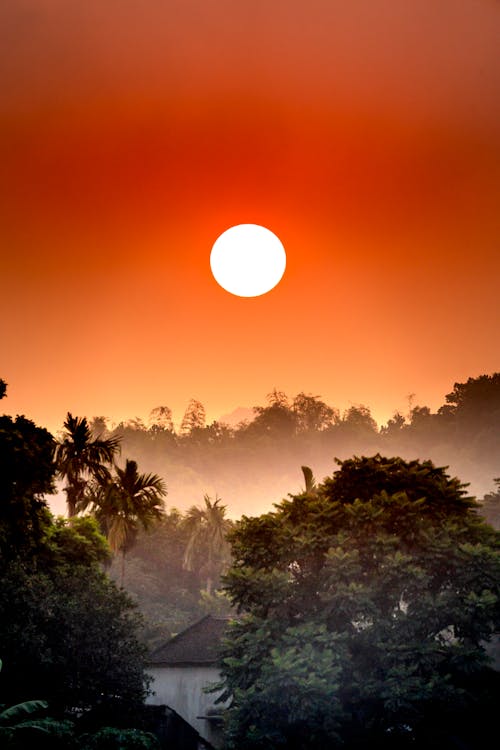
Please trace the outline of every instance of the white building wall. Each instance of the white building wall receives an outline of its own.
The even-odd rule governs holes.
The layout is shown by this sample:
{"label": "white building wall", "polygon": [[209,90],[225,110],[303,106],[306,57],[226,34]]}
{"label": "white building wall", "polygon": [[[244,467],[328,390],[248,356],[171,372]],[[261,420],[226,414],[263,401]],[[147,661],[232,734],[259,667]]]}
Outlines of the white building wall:
{"label": "white building wall", "polygon": [[221,731],[208,721],[197,717],[206,715],[208,710],[214,706],[217,694],[205,693],[204,689],[220,679],[220,673],[216,667],[208,666],[149,666],[148,672],[154,680],[150,688],[155,692],[147,698],[147,702],[156,705],[166,705],[173,709],[198,731],[200,735],[216,747],[220,745]]}

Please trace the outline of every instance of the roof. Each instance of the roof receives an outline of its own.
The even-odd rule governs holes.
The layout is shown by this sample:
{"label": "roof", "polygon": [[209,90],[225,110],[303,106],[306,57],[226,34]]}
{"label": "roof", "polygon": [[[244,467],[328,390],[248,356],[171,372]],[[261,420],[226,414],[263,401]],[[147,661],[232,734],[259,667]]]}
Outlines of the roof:
{"label": "roof", "polygon": [[169,640],[153,652],[150,659],[150,664],[157,665],[168,665],[177,666],[182,665],[213,664],[217,663],[222,638],[226,627],[230,618],[224,617],[216,617],[209,614]]}

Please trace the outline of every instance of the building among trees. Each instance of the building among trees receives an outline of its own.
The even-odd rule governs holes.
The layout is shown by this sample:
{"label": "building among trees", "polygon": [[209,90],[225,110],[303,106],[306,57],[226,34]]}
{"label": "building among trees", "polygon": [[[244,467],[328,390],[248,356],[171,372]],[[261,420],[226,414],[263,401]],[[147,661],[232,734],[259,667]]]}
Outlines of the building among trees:
{"label": "building among trees", "polygon": [[168,641],[153,652],[148,669],[149,674],[153,678],[152,689],[155,693],[147,699],[149,704],[168,705],[199,732],[200,736],[216,748],[221,747],[222,737],[221,707],[215,704],[217,696],[204,690],[220,680],[220,671],[218,665],[222,639],[229,618],[207,615]]}

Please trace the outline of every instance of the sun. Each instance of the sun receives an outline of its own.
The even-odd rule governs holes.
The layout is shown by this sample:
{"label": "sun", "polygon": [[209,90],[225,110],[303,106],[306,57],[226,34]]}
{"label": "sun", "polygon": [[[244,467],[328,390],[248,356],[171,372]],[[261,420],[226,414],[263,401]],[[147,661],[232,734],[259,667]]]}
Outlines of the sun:
{"label": "sun", "polygon": [[285,272],[286,262],[286,254],[282,243],[274,233],[265,227],[254,224],[241,224],[229,228],[218,237],[212,248],[210,259],[211,270],[216,281],[224,289],[234,295],[242,297],[255,297],[267,293],[277,285]]}

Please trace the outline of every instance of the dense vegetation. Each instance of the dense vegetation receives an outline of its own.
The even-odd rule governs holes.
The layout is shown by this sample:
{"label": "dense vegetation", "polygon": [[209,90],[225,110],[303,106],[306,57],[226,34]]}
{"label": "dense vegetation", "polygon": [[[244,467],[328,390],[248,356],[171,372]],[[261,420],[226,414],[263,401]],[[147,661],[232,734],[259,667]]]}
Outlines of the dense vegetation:
{"label": "dense vegetation", "polygon": [[222,661],[226,692],[233,697],[227,724],[227,747],[242,750],[316,750],[336,746],[351,748],[484,748],[496,722],[494,708],[500,697],[500,675],[488,666],[484,645],[500,627],[500,535],[484,522],[459,481],[431,463],[376,457],[341,461],[339,470],[318,487],[309,480],[308,491],[285,500],[273,512],[254,518],[244,517],[230,536],[235,561],[226,577],[227,591],[243,616],[231,626]]}
{"label": "dense vegetation", "polygon": [[[137,421],[110,429],[102,417],[90,421],[69,414],[58,440],[25,417],[0,417],[0,660],[0,704],[22,706],[0,713],[0,735],[6,747],[26,747],[28,726],[11,727],[12,716],[34,713],[39,732],[48,731],[53,747],[126,747],[154,747],[154,739],[135,731],[143,722],[145,644],[154,647],[207,612],[235,612],[220,583],[232,560],[227,535],[233,539],[233,563],[225,582],[234,606],[249,615],[234,629],[224,665],[226,686],[235,698],[228,725],[228,747],[320,748],[340,739],[349,746],[450,743],[451,726],[458,727],[458,742],[472,748],[464,723],[488,725],[488,693],[497,696],[494,674],[486,666],[484,646],[498,617],[497,536],[480,520],[479,511],[498,529],[500,525],[498,446],[500,442],[500,372],[456,384],[437,414],[424,407],[412,407],[407,417],[397,415],[379,430],[366,407],[352,407],[342,415],[319,398],[301,393],[291,400],[275,389],[265,407],[255,407],[253,420],[233,428],[216,423],[206,426],[203,405],[193,400],[177,433],[167,406],[153,410],[149,427]],[[465,495],[464,486],[428,461],[415,460],[422,455],[466,467],[468,476],[488,488],[480,508]],[[299,481],[302,465],[305,491],[279,503],[275,512],[254,519],[228,520],[226,512],[266,507]],[[54,519],[46,503],[58,482],[66,497],[68,519]],[[340,469],[317,486],[307,462],[323,475],[332,469],[333,457],[369,453],[375,458],[339,461]],[[413,460],[380,458],[397,452]],[[443,726],[435,733],[436,711]]]}
{"label": "dense vegetation", "polygon": [[498,461],[498,446],[500,442],[500,373],[476,377],[455,385],[435,413],[425,406],[416,405],[409,399],[408,413],[397,414],[379,429],[367,406],[353,405],[342,414],[316,396],[300,393],[291,398],[276,390],[269,394],[267,405],[255,407],[252,420],[232,427],[216,422],[206,425],[204,406],[193,400],[179,430],[175,432],[170,409],[165,406],[154,409],[147,425],[137,419],[111,427],[103,417],[90,420],[94,433],[106,438],[120,437],[123,453],[134,457],[143,470],[159,474],[167,480],[170,506],[185,510],[207,493],[212,497],[219,495],[227,505],[230,517],[236,518],[250,509],[258,513],[267,511],[291,489],[299,490],[301,464],[310,465],[318,477],[328,476],[334,469],[334,457],[344,459],[354,455],[399,455],[405,458],[431,459],[438,465],[448,465],[451,473],[470,483],[472,493],[479,498],[493,489],[493,480],[500,472]]}
{"label": "dense vegetation", "polygon": [[[117,588],[101,568],[111,553],[93,518],[54,519],[46,507],[45,496],[52,492],[57,466],[54,459],[55,441],[49,433],[24,417],[2,416],[0,422],[0,638],[3,667],[0,677],[0,703],[12,708],[4,709],[0,717],[2,747],[74,747],[74,722],[77,718],[86,727],[104,726],[119,715],[125,724],[140,715],[148,684],[144,670],[146,652],[139,639],[140,618],[128,596]],[[89,735],[81,747],[100,746]],[[34,712],[37,716],[29,721],[19,721],[19,715],[25,718]],[[46,704],[50,718],[39,715]],[[146,740],[152,748],[154,737]]]}
{"label": "dense vegetation", "polygon": [[[219,492],[232,518],[239,511],[257,513],[270,507],[292,489],[299,490],[301,483],[300,465],[308,463],[320,479],[334,470],[334,456],[346,458],[354,454],[400,455],[406,458],[430,458],[438,465],[451,465],[453,474],[474,482],[473,493],[486,494],[483,512],[490,522],[500,528],[500,494],[495,489],[494,477],[499,474],[498,449],[500,442],[500,373],[455,384],[444,405],[434,414],[425,407],[413,406],[407,416],[397,415],[385,426],[379,430],[366,407],[352,407],[343,415],[318,398],[301,393],[291,400],[277,390],[270,393],[268,405],[256,407],[254,421],[231,428],[217,423],[205,426],[204,408],[197,402],[191,402],[180,430],[175,432],[170,409],[162,406],[154,410],[148,427],[136,420],[107,431],[103,418],[93,420],[94,434],[107,438],[121,438],[122,451],[138,457],[140,465],[165,477],[168,485],[169,509],[166,516],[150,533],[139,533],[136,545],[128,553],[124,581],[125,586],[138,602],[147,619],[146,640],[152,645],[158,645],[165,635],[178,632],[207,611],[221,611],[228,605],[220,595],[200,598],[200,590],[206,588],[207,547],[199,543],[197,564],[186,570],[185,551],[191,536],[187,521],[188,511],[181,512],[174,508],[203,505],[202,499],[206,491]],[[115,561],[110,572],[120,580],[119,564]],[[220,559],[218,570],[223,570],[224,561]]]}

